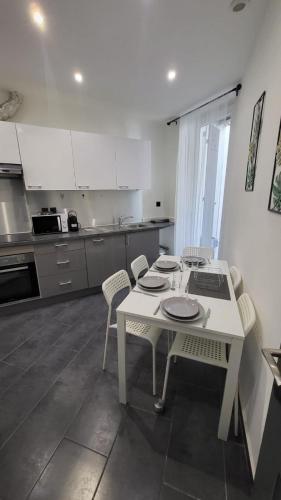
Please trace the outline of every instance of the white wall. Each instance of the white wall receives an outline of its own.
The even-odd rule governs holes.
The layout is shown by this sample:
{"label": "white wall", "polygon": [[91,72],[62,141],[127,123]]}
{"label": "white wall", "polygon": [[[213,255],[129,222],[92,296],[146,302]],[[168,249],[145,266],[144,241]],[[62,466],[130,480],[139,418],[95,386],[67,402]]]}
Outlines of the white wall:
{"label": "white wall", "polygon": [[[267,211],[281,110],[281,68],[280,64],[281,48],[281,0],[271,0],[268,5],[267,14],[256,44],[254,53],[243,81],[243,88],[237,104],[236,115],[233,121],[226,186],[222,238],[221,255],[240,268],[243,276],[244,288],[252,297],[257,313],[257,324],[254,330],[245,341],[240,376],[240,395],[253,471],[256,467],[273,379],[261,354],[261,346],[280,348],[281,336],[281,295],[280,291],[281,277],[280,257],[281,253],[281,216]],[[254,191],[245,193],[244,189],[249,140],[253,106],[265,89],[266,96]]]}
{"label": "white wall", "polygon": [[[86,195],[87,203],[87,210],[92,210],[91,217],[85,216],[86,204],[81,202],[81,193],[65,194],[65,198],[62,202],[64,207],[67,202],[74,204],[73,208],[81,211],[83,219],[96,217],[98,223],[111,223],[113,218],[117,215],[132,214],[139,218],[161,217],[168,215],[164,200],[164,181],[163,168],[165,155],[164,150],[164,130],[161,123],[145,120],[141,117],[137,118],[127,110],[114,107],[111,103],[89,100],[83,96],[82,91],[74,97],[52,91],[33,91],[24,95],[23,105],[12,119],[14,121],[46,126],[96,132],[125,137],[149,139],[152,144],[152,187],[149,191],[128,193],[98,192]],[[30,195],[29,199],[33,208],[41,205],[41,197]],[[60,203],[59,194],[54,192],[48,197],[56,204]],[[156,201],[161,201],[161,208],[156,207]]]}

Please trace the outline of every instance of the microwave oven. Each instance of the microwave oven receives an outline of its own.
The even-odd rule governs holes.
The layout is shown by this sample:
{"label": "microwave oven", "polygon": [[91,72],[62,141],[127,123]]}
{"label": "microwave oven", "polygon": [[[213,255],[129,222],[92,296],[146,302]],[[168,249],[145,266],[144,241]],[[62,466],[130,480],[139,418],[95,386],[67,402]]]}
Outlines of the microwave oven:
{"label": "microwave oven", "polygon": [[67,214],[63,213],[58,213],[54,214],[34,215],[32,217],[33,233],[36,234],[63,233],[68,231],[68,218]]}

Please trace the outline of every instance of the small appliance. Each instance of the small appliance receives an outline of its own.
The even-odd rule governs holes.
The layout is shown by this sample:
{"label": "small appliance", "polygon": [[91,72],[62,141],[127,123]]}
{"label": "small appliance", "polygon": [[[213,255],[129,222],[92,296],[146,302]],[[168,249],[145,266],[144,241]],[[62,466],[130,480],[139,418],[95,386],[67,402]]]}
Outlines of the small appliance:
{"label": "small appliance", "polygon": [[36,234],[61,233],[68,232],[68,219],[67,214],[63,213],[47,213],[43,215],[41,214],[33,215],[32,217],[33,233]]}
{"label": "small appliance", "polygon": [[74,232],[79,230],[79,225],[77,217],[77,212],[73,210],[70,210],[68,213],[68,230]]}

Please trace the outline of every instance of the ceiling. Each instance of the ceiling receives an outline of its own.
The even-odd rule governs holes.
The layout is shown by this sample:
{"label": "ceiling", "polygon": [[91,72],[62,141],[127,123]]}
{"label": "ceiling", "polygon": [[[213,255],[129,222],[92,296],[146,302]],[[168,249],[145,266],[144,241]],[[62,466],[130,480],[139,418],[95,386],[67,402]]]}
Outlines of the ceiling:
{"label": "ceiling", "polygon": [[[46,29],[42,33],[30,18],[30,3],[26,0],[1,0],[0,61],[0,89],[12,89],[24,92],[31,89],[44,89],[106,101],[154,119],[167,118],[224,89],[240,80],[245,69],[264,14],[267,0],[251,0],[247,8],[239,14],[232,13],[229,0],[41,0],[37,2],[46,17]],[[85,78],[83,84],[77,84],[72,77],[75,70],[80,70]],[[166,73],[171,68],[176,69],[178,76],[174,82],[167,82]]]}

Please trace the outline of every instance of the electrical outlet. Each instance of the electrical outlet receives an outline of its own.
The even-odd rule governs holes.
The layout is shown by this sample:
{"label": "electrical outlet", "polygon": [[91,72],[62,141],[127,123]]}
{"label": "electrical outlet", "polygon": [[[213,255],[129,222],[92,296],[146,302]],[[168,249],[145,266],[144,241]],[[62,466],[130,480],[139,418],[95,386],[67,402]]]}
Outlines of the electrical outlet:
{"label": "electrical outlet", "polygon": [[160,201],[156,201],[156,207],[160,207],[161,206],[161,202]]}

